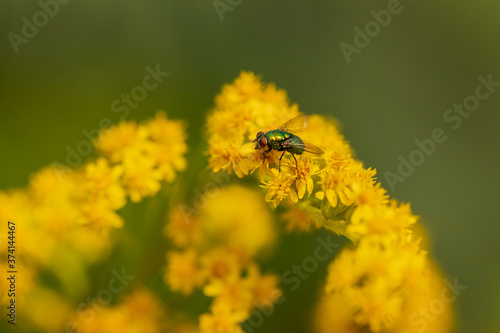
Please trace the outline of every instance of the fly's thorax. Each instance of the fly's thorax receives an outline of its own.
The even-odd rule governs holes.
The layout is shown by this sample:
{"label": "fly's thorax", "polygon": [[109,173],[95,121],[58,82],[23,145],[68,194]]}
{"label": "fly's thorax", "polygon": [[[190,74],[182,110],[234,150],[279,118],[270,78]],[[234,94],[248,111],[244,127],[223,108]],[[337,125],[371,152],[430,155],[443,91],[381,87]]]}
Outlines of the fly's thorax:
{"label": "fly's thorax", "polygon": [[284,150],[283,147],[283,143],[289,140],[294,137],[295,137],[293,134],[286,132],[278,130],[274,130],[266,133],[266,136],[268,140],[268,146],[272,149],[280,151]]}
{"label": "fly's thorax", "polygon": [[288,139],[293,135],[290,133],[286,132],[277,130],[273,130],[266,133],[266,136],[269,142],[275,143],[284,141],[284,140]]}

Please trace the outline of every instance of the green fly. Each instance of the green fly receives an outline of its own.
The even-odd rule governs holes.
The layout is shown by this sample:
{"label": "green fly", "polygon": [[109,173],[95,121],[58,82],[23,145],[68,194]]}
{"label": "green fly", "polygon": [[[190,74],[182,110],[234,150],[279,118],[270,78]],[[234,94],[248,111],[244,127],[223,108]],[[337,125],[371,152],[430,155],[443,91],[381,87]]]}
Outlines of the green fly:
{"label": "green fly", "polygon": [[269,149],[264,152],[264,161],[265,163],[266,154],[272,150],[283,151],[283,153],[279,159],[279,170],[280,172],[281,160],[285,152],[289,152],[295,160],[297,168],[297,161],[294,155],[300,155],[304,152],[307,152],[315,154],[324,154],[323,150],[303,140],[292,133],[297,133],[305,129],[308,126],[309,116],[300,115],[293,118],[282,125],[278,129],[269,131],[265,133],[261,131],[257,133],[256,139],[253,141],[255,144],[255,149],[261,149],[266,147]]}

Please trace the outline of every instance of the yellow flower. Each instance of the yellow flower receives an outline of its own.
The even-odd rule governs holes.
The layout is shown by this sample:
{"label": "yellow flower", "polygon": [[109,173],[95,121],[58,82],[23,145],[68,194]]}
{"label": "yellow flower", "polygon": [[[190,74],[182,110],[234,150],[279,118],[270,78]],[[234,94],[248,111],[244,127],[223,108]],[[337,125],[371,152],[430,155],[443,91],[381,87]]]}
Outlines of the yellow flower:
{"label": "yellow flower", "polygon": [[415,242],[396,240],[392,238],[386,238],[376,235],[371,235],[362,238],[356,248],[343,250],[341,254],[335,259],[329,267],[329,272],[326,288],[327,292],[341,291],[343,289],[351,287],[359,286],[361,281],[364,284],[371,283],[375,278],[387,280],[394,288],[398,288],[402,285],[408,286],[404,279],[406,271],[414,273],[414,279],[424,278],[425,251],[421,251]]}
{"label": "yellow flower", "polygon": [[282,292],[278,287],[280,279],[277,275],[273,274],[269,274],[261,275],[259,271],[253,278],[253,292],[254,306],[258,305],[259,306],[265,308],[271,308],[275,302],[281,298],[283,294]]}
{"label": "yellow flower", "polygon": [[[404,331],[395,331],[387,327],[393,327],[401,315],[401,311],[403,304],[403,298],[398,294],[392,292],[384,283],[375,283],[356,290],[352,294],[338,293],[323,296],[320,301],[316,309],[315,322],[315,332],[320,333],[334,332],[351,333],[374,332],[384,332],[399,333]],[[358,306],[353,308],[349,303],[352,298]]]}
{"label": "yellow flower", "polygon": [[[288,228],[296,227],[303,230],[308,228],[308,219],[332,232],[346,236],[354,242],[352,248],[346,249],[330,264],[325,291],[335,294],[347,304],[343,313],[348,314],[351,319],[343,321],[341,327],[347,331],[391,331],[400,319],[402,308],[412,293],[424,289],[427,279],[426,252],[421,250],[419,242],[414,240],[411,229],[417,220],[408,206],[389,199],[387,193],[376,180],[376,171],[356,160],[349,144],[339,132],[337,122],[318,115],[310,116],[308,127],[298,135],[302,139],[320,145],[325,154],[297,156],[297,162],[287,153],[281,160],[281,172],[278,167],[277,152],[273,150],[264,155],[262,150],[255,150],[252,142],[257,132],[277,129],[282,124],[300,113],[296,104],[290,105],[285,92],[270,84],[263,83],[252,73],[242,72],[233,84],[225,86],[216,98],[215,110],[207,117],[209,168],[215,172],[222,171],[235,174],[241,178],[251,173],[258,168],[263,187],[266,191],[265,200],[276,207],[285,199],[290,207],[284,218],[289,222]],[[209,285],[207,291],[212,295],[219,296],[229,292],[225,287],[224,281],[220,280],[215,284]],[[230,275],[233,284],[243,283],[239,274]],[[248,265],[248,279],[259,275]],[[217,212],[223,212],[226,208],[219,204]],[[229,207],[234,200],[227,199]],[[212,211],[210,216],[217,216],[216,212]],[[266,282],[271,285],[272,277]],[[218,221],[213,217],[208,221]]]}
{"label": "yellow flower", "polygon": [[202,280],[202,276],[200,276],[200,270],[196,251],[193,249],[189,249],[183,252],[169,252],[167,255],[167,264],[165,277],[165,281],[173,291],[178,291],[186,295],[192,293],[193,290],[201,285]]}
{"label": "yellow flower", "polygon": [[389,200],[386,190],[382,188],[380,183],[376,183],[372,186],[367,184],[357,183],[352,184],[352,189],[354,196],[354,200],[353,204],[358,208],[363,207],[370,209],[383,205],[387,204]]}
{"label": "yellow flower", "polygon": [[281,219],[286,223],[285,231],[289,233],[296,231],[297,232],[301,232],[310,231],[317,228],[317,224],[310,220],[306,213],[302,210],[294,206],[290,206],[286,212],[281,215]]}
{"label": "yellow flower", "polygon": [[353,257],[355,258],[356,266],[361,275],[365,279],[364,284],[368,284],[376,280],[383,280],[395,288],[402,283],[402,277],[401,260],[400,255],[402,248],[398,242],[394,242],[381,238],[378,236],[370,235],[362,239],[353,253]]}
{"label": "yellow flower", "polygon": [[[46,184],[44,182],[43,190],[48,196],[41,196],[41,191],[37,192],[36,196],[28,190],[11,190],[7,192],[0,191],[0,218],[5,221],[6,231],[8,221],[14,222],[19,229],[19,222],[25,232],[15,234],[15,241],[25,245],[21,247],[17,247],[14,255],[22,257],[21,261],[26,263],[33,268],[48,265],[57,250],[57,247],[61,239],[71,227],[74,227],[74,221],[66,218],[73,218],[78,215],[75,207],[68,212],[64,209],[69,206],[68,198],[59,199],[51,196],[48,184],[57,185],[58,181],[56,177],[51,179],[56,183],[50,182]],[[0,245],[7,249],[8,235],[5,231],[4,237],[0,236]],[[29,289],[30,274],[27,270],[23,272],[27,277],[26,289]],[[6,265],[7,255],[0,259],[1,263]],[[47,202],[47,208],[39,201]],[[61,184],[61,186],[66,186],[70,184]],[[59,206],[64,203],[64,207]],[[40,251],[41,247],[45,251]],[[66,189],[62,192],[66,193]]]}
{"label": "yellow flower", "polygon": [[369,205],[362,205],[356,208],[351,217],[351,223],[348,227],[348,232],[352,234],[359,234],[363,235],[370,234],[389,234],[391,233],[396,236],[404,235],[410,233],[409,229],[416,223],[417,217],[412,215],[410,207],[408,204],[402,204],[398,205],[397,201],[391,200],[388,205],[380,205],[373,207]]}
{"label": "yellow flower", "polygon": [[[171,182],[175,179],[177,171],[183,171],[186,167],[186,161],[183,155],[187,152],[185,127],[182,122],[168,119],[164,112],[158,112],[154,118],[143,125],[138,125],[134,122],[123,122],[102,132],[95,144],[96,148],[113,163],[115,163],[113,174],[123,173],[120,178],[121,184],[133,202],[137,202],[148,196],[156,195],[161,186],[160,182],[164,180]],[[97,161],[102,169],[104,165],[101,161]]]}
{"label": "yellow flower", "polygon": [[101,157],[94,162],[87,164],[84,169],[81,182],[83,183],[82,190],[79,195],[79,201],[80,215],[78,221],[82,224],[88,224],[106,233],[113,228],[121,228],[123,225],[123,218],[115,212],[126,204],[125,191],[121,185],[122,168],[118,166],[111,167],[106,159]]}
{"label": "yellow flower", "polygon": [[153,296],[151,292],[145,289],[141,289],[135,291],[124,299],[121,303],[113,306],[94,308],[100,310],[96,311],[94,309],[92,320],[86,315],[77,314],[74,321],[79,331],[83,333],[112,333],[116,332],[131,333],[153,333],[160,332],[165,319],[162,307],[159,301]]}
{"label": "yellow flower", "polygon": [[182,205],[173,207],[168,217],[168,221],[163,231],[164,235],[170,239],[172,243],[179,247],[189,247],[187,246],[202,244],[204,237],[199,221]]}
{"label": "yellow flower", "polygon": [[229,107],[249,100],[254,98],[258,98],[261,94],[263,89],[262,84],[257,76],[251,72],[242,71],[237,79],[235,79],[234,83],[230,85],[228,84],[223,86],[221,94],[216,97],[216,105],[222,106]]}
{"label": "yellow flower", "polygon": [[[364,296],[357,293],[355,297],[363,301],[365,312],[361,311],[360,308],[354,309],[350,306],[353,296],[346,293],[334,293],[321,296],[315,310],[314,321],[315,333],[321,333],[339,332],[344,333],[358,333],[367,332],[368,321],[370,316],[373,324],[378,325],[376,316],[379,323],[386,322],[383,326],[391,326],[391,328],[385,327],[382,331],[390,333],[398,333],[402,332],[415,333],[421,332],[438,333],[450,332],[452,327],[453,313],[449,299],[444,297],[454,296],[443,282],[443,278],[435,266],[430,264],[429,287],[413,291],[406,297],[401,305],[401,311],[392,324],[393,316],[390,312],[397,313],[398,293],[393,297],[387,297],[381,286],[371,286],[372,291],[364,290],[368,293]],[[436,304],[440,302],[442,311],[432,316],[432,321],[423,312]],[[386,316],[382,315],[385,308]],[[359,316],[352,315],[357,312]],[[374,297],[379,292],[380,296]],[[384,304],[386,299],[389,304]],[[369,308],[372,312],[366,312]]]}
{"label": "yellow flower", "polygon": [[278,276],[273,274],[262,275],[258,267],[255,263],[249,263],[244,274],[241,270],[235,274],[230,273],[225,275],[226,279],[216,279],[204,287],[204,293],[208,296],[215,297],[213,305],[216,306],[220,303],[228,305],[235,311],[249,315],[251,310],[256,306],[270,308],[282,296],[282,292],[278,287],[280,280]]}
{"label": "yellow flower", "polygon": [[200,327],[200,333],[244,333],[239,324],[245,320],[245,314],[240,313],[233,310],[228,304],[221,303],[216,306],[212,307],[212,313],[203,314],[199,317]]}
{"label": "yellow flower", "polygon": [[185,127],[181,121],[169,120],[164,112],[158,112],[153,120],[146,123],[147,130],[154,144],[151,149],[151,153],[163,178],[170,182],[175,179],[176,171],[182,171],[186,168],[187,162],[183,155],[187,152],[186,136]]}
{"label": "yellow flower", "polygon": [[426,289],[428,286],[428,275],[429,267],[427,259],[427,251],[421,249],[420,244],[420,239],[417,241],[406,241],[398,250],[399,254],[396,258],[397,262],[400,266],[403,291],[408,293],[416,293]]}
{"label": "yellow flower", "polygon": [[138,151],[142,151],[145,149],[147,142],[147,129],[142,126],[138,126],[134,121],[127,122],[123,121],[116,125],[102,131],[99,136],[94,142],[95,146],[100,153],[109,158],[111,162],[117,163],[122,161],[125,154],[132,150]]}
{"label": "yellow flower", "polygon": [[252,281],[247,278],[243,278],[239,276],[232,275],[224,281],[219,280],[211,282],[211,283],[204,287],[203,291],[206,296],[214,297],[212,308],[226,307],[227,306],[235,312],[239,314],[240,318],[245,319],[249,316],[252,305],[253,296],[252,287]]}
{"label": "yellow flower", "polygon": [[347,304],[346,295],[338,293],[332,294],[322,294],[314,310],[314,321],[313,325],[314,329],[313,332],[318,333],[330,333],[334,332],[343,333],[362,333],[366,330],[360,328],[353,324],[352,319],[352,310]]}
{"label": "yellow flower", "polygon": [[362,271],[357,265],[356,258],[353,251],[349,250],[343,250],[328,267],[328,274],[325,289],[326,293],[331,293],[350,288],[356,285],[361,277]]}
{"label": "yellow flower", "polygon": [[109,203],[105,201],[95,200],[90,201],[82,204],[80,208],[81,210],[81,215],[79,220],[82,225],[88,224],[102,231],[106,234],[110,229],[115,228],[121,228],[124,223],[123,218],[115,212],[113,208]]}
{"label": "yellow flower", "polygon": [[293,187],[294,182],[297,177],[289,171],[284,171],[280,172],[275,169],[271,169],[272,172],[275,178],[263,183],[266,185],[261,187],[267,188],[267,192],[265,200],[272,203],[274,207],[277,207],[282,200],[289,198],[292,203],[298,202],[298,197],[297,193]]}
{"label": "yellow flower", "polygon": [[160,302],[152,293],[152,292],[146,289],[137,289],[132,294],[125,298],[123,302],[118,307],[119,310],[127,314],[128,327],[125,332],[135,332],[154,333],[159,331],[161,326],[161,322],[164,321],[164,311]]}
{"label": "yellow flower", "polygon": [[120,178],[123,172],[122,168],[118,166],[110,167],[106,159],[101,157],[94,162],[86,165],[84,175],[84,187],[86,198],[83,199],[89,199],[89,197],[95,200],[106,201],[112,209],[117,210],[123,207],[126,203],[125,196],[125,192],[123,188],[120,184]]}
{"label": "yellow flower", "polygon": [[298,194],[298,198],[301,199],[303,198],[307,190],[308,194],[311,195],[313,191],[314,187],[314,183],[312,177],[317,174],[320,168],[316,161],[308,159],[302,158],[297,159],[296,176],[295,184]]}
{"label": "yellow flower", "polygon": [[253,155],[253,146],[251,143],[243,145],[240,142],[229,140],[218,135],[214,135],[209,142],[209,166],[213,172],[217,172],[221,170],[228,172],[228,174],[232,174],[233,170],[238,177],[242,178],[258,165],[257,161],[252,161],[251,158]]}
{"label": "yellow flower", "polygon": [[[208,152],[209,158],[209,166],[214,173],[223,170],[230,174],[234,172],[240,179],[262,165],[262,152],[255,150],[252,142],[258,131],[275,129],[294,116],[299,114],[297,105],[289,105],[286,93],[282,90],[278,90],[273,84],[265,85],[252,73],[242,71],[240,75],[233,84],[224,86],[220,95],[216,96],[216,108],[207,118],[207,131],[210,136],[208,140],[209,144]],[[267,156],[271,157],[272,153]]]}
{"label": "yellow flower", "polygon": [[356,248],[344,250],[330,265],[328,271],[327,283],[325,289],[327,293],[340,293],[346,295],[348,304],[352,310],[355,320],[360,326],[368,325],[371,331],[376,332],[392,328],[399,316],[403,301],[408,294],[418,290],[424,290],[426,278],[425,265],[426,261],[425,252],[420,250],[417,243],[407,240],[398,239],[393,237],[389,238],[374,234],[361,239]]}
{"label": "yellow flower", "polygon": [[223,244],[236,249],[240,249],[248,255],[253,255],[271,247],[276,242],[276,228],[269,209],[257,191],[250,190],[244,187],[236,185],[230,185],[224,188],[218,188],[211,191],[213,193],[207,193],[201,198],[204,208],[200,213],[198,220],[201,229],[208,242]]}
{"label": "yellow flower", "polygon": [[232,277],[239,276],[244,265],[237,253],[225,247],[215,248],[202,255],[200,259],[202,272],[201,276],[205,277],[210,281],[215,281],[217,282],[224,281]]}
{"label": "yellow flower", "polygon": [[31,177],[30,186],[27,193],[33,212],[33,223],[39,228],[52,232],[54,236],[58,237],[74,226],[79,214],[79,196],[82,192],[82,177],[80,171],[69,171],[65,173],[59,178],[56,172],[50,167],[46,167],[35,174]]}
{"label": "yellow flower", "polygon": [[[446,281],[439,270],[433,262],[428,267],[427,288],[417,289],[406,297],[402,312],[397,323],[394,327],[393,331],[399,333],[399,332],[416,333],[424,332],[429,333],[440,333],[451,332],[453,327],[454,316],[452,304],[456,297],[445,282]],[[430,311],[432,316],[430,321],[427,315]],[[432,311],[438,306],[439,311]]]}
{"label": "yellow flower", "polygon": [[53,167],[45,167],[30,177],[30,182],[28,190],[33,199],[37,204],[50,205],[56,204],[64,201],[67,202],[74,202],[76,195],[80,189],[81,179],[81,175],[79,171],[68,171],[58,174]]}
{"label": "yellow flower", "polygon": [[161,188],[162,172],[156,168],[154,159],[133,153],[135,154],[127,154],[123,161],[123,169],[124,171],[122,179],[122,183],[128,194],[133,202],[139,202],[145,197],[155,195],[159,190]]}
{"label": "yellow flower", "polygon": [[393,327],[401,312],[403,301],[403,297],[399,294],[394,292],[392,286],[387,284],[382,280],[378,280],[374,283],[368,284],[362,288],[355,290],[352,296],[359,309],[359,310],[354,316],[354,321],[361,326],[367,325],[372,332],[380,332],[389,327]]}
{"label": "yellow flower", "polygon": [[207,116],[207,129],[211,135],[222,135],[226,137],[243,137],[250,128],[252,119],[251,118],[252,111],[255,107],[254,103],[245,102],[241,104],[226,108],[221,112],[215,112]]}
{"label": "yellow flower", "polygon": [[208,277],[208,283],[204,286],[203,291],[205,295],[214,298],[211,307],[213,315],[203,315],[200,319],[200,326],[202,329],[212,320],[223,320],[217,316],[222,308],[227,314],[231,323],[230,327],[237,323],[241,323],[249,317],[251,311],[257,306],[263,308],[271,308],[276,301],[282,296],[282,292],[278,287],[280,280],[278,276],[271,274],[262,275],[257,265],[253,262],[245,263],[238,259],[229,249],[219,248],[213,250],[202,258],[205,273],[203,275]]}
{"label": "yellow flower", "polygon": [[340,204],[346,206],[350,206],[355,199],[353,189],[352,191],[353,185],[359,182],[359,175],[366,172],[361,163],[353,160],[348,161],[341,164],[340,168],[334,167],[336,168],[327,167],[321,174],[321,179],[322,191],[316,192],[316,197],[321,199],[325,196],[332,207],[336,207]]}

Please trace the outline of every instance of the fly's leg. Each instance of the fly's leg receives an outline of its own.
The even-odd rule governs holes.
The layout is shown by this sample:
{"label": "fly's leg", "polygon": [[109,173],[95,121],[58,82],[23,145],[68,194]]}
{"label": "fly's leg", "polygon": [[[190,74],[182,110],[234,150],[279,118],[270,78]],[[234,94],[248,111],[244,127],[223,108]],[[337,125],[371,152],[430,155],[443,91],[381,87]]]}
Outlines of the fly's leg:
{"label": "fly's leg", "polygon": [[298,166],[297,161],[293,153],[290,152],[296,163],[296,169],[298,169]]}
{"label": "fly's leg", "polygon": [[280,173],[281,160],[284,155],[286,151],[284,151],[279,160],[279,171]]}

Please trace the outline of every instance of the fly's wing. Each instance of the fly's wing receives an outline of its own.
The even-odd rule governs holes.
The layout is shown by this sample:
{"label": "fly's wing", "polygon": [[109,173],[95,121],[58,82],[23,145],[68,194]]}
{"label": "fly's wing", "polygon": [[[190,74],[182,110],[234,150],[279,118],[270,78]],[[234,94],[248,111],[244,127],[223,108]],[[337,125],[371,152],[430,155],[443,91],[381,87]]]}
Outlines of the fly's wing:
{"label": "fly's wing", "polygon": [[322,149],[306,141],[302,140],[303,142],[304,147],[304,151],[314,154],[323,154],[324,152]]}
{"label": "fly's wing", "polygon": [[309,119],[309,117],[304,115],[300,115],[291,119],[279,127],[277,130],[282,131],[293,133],[298,133],[302,131],[307,127]]}
{"label": "fly's wing", "polygon": [[282,143],[283,147],[288,148],[295,148],[314,154],[323,154],[324,152],[322,149],[308,142],[301,139],[301,142],[286,141]]}

